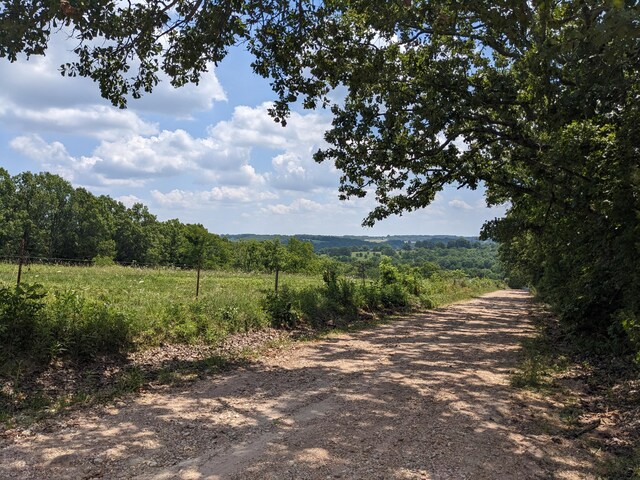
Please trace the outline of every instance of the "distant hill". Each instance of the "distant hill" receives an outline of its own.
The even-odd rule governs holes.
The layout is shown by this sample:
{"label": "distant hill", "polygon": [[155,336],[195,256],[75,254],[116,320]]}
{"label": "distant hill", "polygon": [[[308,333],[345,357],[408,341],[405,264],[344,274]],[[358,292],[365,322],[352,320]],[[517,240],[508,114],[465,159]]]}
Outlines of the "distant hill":
{"label": "distant hill", "polygon": [[309,241],[314,245],[314,249],[319,252],[325,249],[345,247],[371,247],[385,245],[385,244],[395,249],[399,249],[407,242],[414,244],[417,242],[430,243],[436,243],[441,242],[446,244],[451,241],[462,240],[466,240],[470,242],[481,242],[477,237],[467,237],[451,235],[399,235],[377,236],[355,236],[351,235],[343,236],[315,235],[303,234],[287,235],[234,234],[236,235],[222,235],[232,241],[247,240],[256,240],[260,241],[278,238],[283,242],[287,242],[290,237],[294,237],[300,240]]}

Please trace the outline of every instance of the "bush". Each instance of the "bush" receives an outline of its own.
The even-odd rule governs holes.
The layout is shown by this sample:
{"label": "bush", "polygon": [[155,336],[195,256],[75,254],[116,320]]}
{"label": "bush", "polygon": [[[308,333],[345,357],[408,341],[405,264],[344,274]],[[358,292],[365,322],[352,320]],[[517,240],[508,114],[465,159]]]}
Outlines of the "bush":
{"label": "bush", "polygon": [[383,307],[388,308],[395,308],[404,307],[409,304],[409,295],[406,289],[401,285],[397,283],[391,283],[393,284],[382,285],[380,288],[380,301]]}
{"label": "bush", "polygon": [[278,293],[268,291],[262,303],[263,308],[269,317],[273,328],[284,328],[291,329],[296,326],[298,319],[298,315],[292,310],[293,306],[293,291],[284,285]]}
{"label": "bush", "polygon": [[362,307],[368,311],[373,312],[379,309],[381,303],[380,288],[375,284],[371,284],[365,285],[359,288]]}
{"label": "bush", "polygon": [[323,279],[325,283],[323,290],[324,301],[327,303],[326,308],[337,317],[345,317],[352,318],[357,315],[358,302],[357,301],[357,289],[355,283],[348,279],[342,277],[338,277],[335,270],[327,270],[323,275]]}
{"label": "bush", "polygon": [[331,312],[327,310],[327,303],[322,291],[323,290],[317,287],[308,287],[298,292],[298,307],[304,319],[311,323],[314,328],[322,328],[326,325],[326,321],[331,317]]}
{"label": "bush", "polygon": [[112,257],[105,255],[96,255],[92,260],[92,264],[95,266],[111,266],[115,265],[115,263]]}
{"label": "bush", "polygon": [[46,293],[41,285],[23,285],[14,289],[0,288],[0,344],[4,355],[30,359],[37,363],[48,362],[52,357],[61,356],[81,360],[90,358],[96,355],[117,353],[130,346],[135,333],[127,316],[109,307],[106,303],[88,300],[73,291],[57,292],[50,296],[50,302],[45,302]]}
{"label": "bush", "polygon": [[420,296],[420,302],[421,306],[428,309],[432,309],[436,307],[437,306],[433,299],[428,295],[424,294]]}
{"label": "bush", "polygon": [[630,343],[633,346],[636,353],[636,361],[640,363],[640,319],[634,312],[629,309],[618,311],[616,317],[617,322],[622,328],[626,334]]}
{"label": "bush", "polygon": [[130,320],[125,314],[116,311],[106,303],[87,299],[74,291],[57,292],[52,296],[52,300],[47,307],[47,314],[53,342],[51,346],[53,354],[66,356],[77,359],[88,359],[97,355],[118,353],[130,347],[136,333]]}
{"label": "bush", "polygon": [[44,300],[46,293],[40,284],[23,284],[14,288],[6,287],[0,288],[0,345],[3,357],[8,358],[15,355],[24,354],[36,357],[37,360],[41,360],[48,356],[48,346],[50,342],[50,333],[47,327],[46,316],[44,310],[46,304]]}

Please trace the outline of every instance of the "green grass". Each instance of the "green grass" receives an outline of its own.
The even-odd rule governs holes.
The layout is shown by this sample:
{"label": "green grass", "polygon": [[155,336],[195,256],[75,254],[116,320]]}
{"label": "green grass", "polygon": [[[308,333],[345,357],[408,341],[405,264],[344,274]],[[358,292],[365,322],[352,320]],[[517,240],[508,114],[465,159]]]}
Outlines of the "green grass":
{"label": "green grass", "polygon": [[428,308],[442,307],[458,301],[469,299],[505,287],[503,282],[485,278],[460,278],[445,274],[444,275],[434,274],[428,281],[424,282],[420,296],[421,301],[424,306]]}
{"label": "green grass", "polygon": [[[117,266],[98,267],[41,265],[31,265],[23,268],[22,281],[28,283],[40,283],[48,290],[74,290],[91,298],[105,301],[122,311],[134,312],[146,317],[162,311],[162,306],[171,303],[189,302],[194,300],[196,288],[196,271],[165,268],[137,268]],[[273,289],[273,275],[212,271],[202,271],[199,298],[205,300],[215,299],[222,305],[246,306],[256,302],[264,290]],[[281,274],[281,283],[290,285],[294,288],[321,284],[321,278],[317,276]],[[0,264],[0,286],[14,285],[18,266],[9,264]]]}
{"label": "green grass", "polygon": [[[273,276],[266,274],[249,274],[233,272],[202,271],[199,300],[195,300],[196,272],[187,270],[135,268],[116,266],[75,266],[31,265],[23,269],[22,283],[41,283],[49,294],[46,301],[50,304],[61,297],[71,295],[108,306],[112,311],[126,314],[135,332],[135,344],[143,346],[168,341],[189,342],[195,340],[213,340],[217,337],[238,331],[266,326],[268,322],[260,303],[265,291],[273,289]],[[319,276],[281,274],[280,285],[288,285],[294,289],[319,285],[323,282]],[[16,265],[0,264],[0,287],[14,285],[17,269]],[[211,338],[205,338],[202,334],[202,323],[217,320],[216,328],[209,332]]]}

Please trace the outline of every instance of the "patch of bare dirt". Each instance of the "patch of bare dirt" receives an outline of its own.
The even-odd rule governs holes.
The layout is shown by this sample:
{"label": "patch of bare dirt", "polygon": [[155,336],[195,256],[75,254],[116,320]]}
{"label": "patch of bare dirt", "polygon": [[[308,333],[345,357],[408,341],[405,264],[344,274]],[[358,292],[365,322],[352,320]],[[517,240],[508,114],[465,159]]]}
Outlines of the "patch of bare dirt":
{"label": "patch of bare dirt", "polygon": [[550,407],[542,399],[517,392],[509,385],[509,373],[516,365],[520,340],[534,333],[527,314],[531,298],[521,291],[501,291],[464,303],[356,333],[335,335],[317,342],[296,344],[238,369],[175,388],[158,388],[110,405],[75,412],[66,417],[45,421],[26,430],[8,432],[0,441],[0,478],[37,479],[41,478],[244,479],[315,479],[338,478],[363,479],[594,479],[592,457],[567,437],[559,440],[539,426],[540,416]]}

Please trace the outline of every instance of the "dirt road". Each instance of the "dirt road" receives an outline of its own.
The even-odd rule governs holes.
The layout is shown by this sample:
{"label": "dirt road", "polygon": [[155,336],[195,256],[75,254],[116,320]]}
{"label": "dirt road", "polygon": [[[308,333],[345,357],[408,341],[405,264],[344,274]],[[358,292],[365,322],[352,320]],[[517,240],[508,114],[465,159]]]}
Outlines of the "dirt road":
{"label": "dirt road", "polygon": [[81,411],[44,426],[39,426],[0,442],[0,479],[18,478],[267,479],[495,479],[592,478],[590,461],[568,440],[547,434],[535,415],[545,406],[533,397],[524,397],[509,386],[509,371],[514,367],[521,338],[533,332],[526,316],[531,304],[526,292],[502,290],[475,300],[357,333],[332,336],[321,341],[294,346],[246,367],[183,387],[149,392],[114,405]]}

